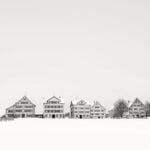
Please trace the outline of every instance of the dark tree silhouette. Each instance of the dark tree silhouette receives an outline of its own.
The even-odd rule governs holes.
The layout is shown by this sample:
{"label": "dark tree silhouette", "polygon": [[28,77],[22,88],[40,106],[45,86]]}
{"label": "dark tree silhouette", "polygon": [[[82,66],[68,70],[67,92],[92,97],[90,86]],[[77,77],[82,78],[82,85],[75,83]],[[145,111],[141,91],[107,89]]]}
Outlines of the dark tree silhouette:
{"label": "dark tree silhouette", "polygon": [[146,117],[150,117],[150,102],[147,101],[145,104]]}
{"label": "dark tree silhouette", "polygon": [[116,118],[122,118],[125,111],[126,113],[128,110],[128,105],[126,101],[122,99],[119,99],[116,103],[115,101],[114,108],[114,113],[113,117]]}

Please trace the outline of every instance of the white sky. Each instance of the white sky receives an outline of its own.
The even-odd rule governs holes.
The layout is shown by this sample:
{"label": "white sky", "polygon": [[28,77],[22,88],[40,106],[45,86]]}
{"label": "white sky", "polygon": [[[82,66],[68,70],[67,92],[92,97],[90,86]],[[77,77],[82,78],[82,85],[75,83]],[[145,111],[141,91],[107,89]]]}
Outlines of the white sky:
{"label": "white sky", "polygon": [[42,103],[54,94],[66,98],[67,103],[77,97],[87,100],[99,100],[104,106],[109,107],[119,98],[123,98],[131,100],[138,97],[145,101],[150,99],[150,37],[150,4],[149,0],[130,0],[125,1],[115,0],[109,0],[105,1],[99,0],[78,0],[74,1],[66,0],[59,0],[55,1],[49,0],[28,0],[24,1],[16,0],[0,0],[0,109],[2,110],[15,102],[25,94],[37,105],[37,109],[42,111]]}

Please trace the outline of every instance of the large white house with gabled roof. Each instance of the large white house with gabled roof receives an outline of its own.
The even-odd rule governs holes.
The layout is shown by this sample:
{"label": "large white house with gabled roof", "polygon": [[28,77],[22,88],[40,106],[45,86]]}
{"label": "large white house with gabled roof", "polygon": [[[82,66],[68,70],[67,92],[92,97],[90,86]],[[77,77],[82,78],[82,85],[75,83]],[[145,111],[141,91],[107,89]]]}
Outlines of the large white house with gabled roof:
{"label": "large white house with gabled roof", "polygon": [[76,118],[85,119],[90,118],[90,106],[91,108],[90,104],[83,100],[79,100],[81,101],[71,101],[70,108],[71,114],[71,118]]}
{"label": "large white house with gabled roof", "polygon": [[24,118],[29,117],[33,117],[35,113],[35,109],[36,105],[32,103],[28,97],[26,96],[23,97],[13,105],[6,109],[6,117],[11,118],[20,118],[20,117]]}
{"label": "large white house with gabled roof", "polygon": [[58,97],[54,96],[52,97],[46,101],[47,102],[43,104],[44,111],[43,116],[44,114],[44,118],[64,118],[64,106],[65,104],[61,98],[56,98]]}

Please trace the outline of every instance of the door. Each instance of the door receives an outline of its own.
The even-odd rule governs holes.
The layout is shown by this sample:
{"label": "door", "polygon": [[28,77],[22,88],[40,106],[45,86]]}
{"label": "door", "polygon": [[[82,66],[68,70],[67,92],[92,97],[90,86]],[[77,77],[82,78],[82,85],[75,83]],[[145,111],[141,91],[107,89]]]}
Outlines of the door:
{"label": "door", "polygon": [[80,119],[82,119],[82,115],[80,115]]}
{"label": "door", "polygon": [[25,118],[25,114],[22,114],[22,118]]}
{"label": "door", "polygon": [[55,118],[55,114],[53,114],[52,116],[53,120]]}

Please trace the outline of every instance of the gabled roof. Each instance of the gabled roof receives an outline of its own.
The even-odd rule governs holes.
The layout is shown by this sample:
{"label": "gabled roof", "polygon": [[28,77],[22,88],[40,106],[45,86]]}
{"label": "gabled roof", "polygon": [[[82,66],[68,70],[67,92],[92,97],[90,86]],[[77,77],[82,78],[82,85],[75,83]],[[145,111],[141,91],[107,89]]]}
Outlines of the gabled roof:
{"label": "gabled roof", "polygon": [[140,101],[137,97],[133,102],[133,103],[130,103],[129,107],[131,107],[135,104],[134,103],[139,103],[143,105],[141,106],[146,106],[141,102],[143,101]]}
{"label": "gabled roof", "polygon": [[23,101],[24,100],[25,100],[29,102],[33,105],[36,106],[36,105],[32,103],[30,99],[26,96],[24,96],[17,102],[16,103]]}
{"label": "gabled roof", "polygon": [[30,99],[26,96],[23,96],[19,101],[15,102],[16,103],[11,106],[7,108],[6,109],[6,110],[11,108],[18,104],[20,102],[24,100],[26,100],[32,104],[32,105],[36,106],[36,105],[32,103]]}
{"label": "gabled roof", "polygon": [[70,104],[75,105],[90,105],[90,103],[84,100],[78,100],[80,101],[75,100],[70,102],[72,103]]}
{"label": "gabled roof", "polygon": [[55,96],[53,96],[47,100],[47,102],[52,101],[54,99],[61,103],[64,103],[64,99],[60,97],[59,98]]}
{"label": "gabled roof", "polygon": [[94,105],[100,105],[100,102],[98,101],[95,101],[91,102],[92,107]]}
{"label": "gabled roof", "polygon": [[14,105],[9,106],[11,107],[6,108],[6,110],[10,109],[14,107]]}
{"label": "gabled roof", "polygon": [[91,105],[91,107],[95,107],[93,106],[98,105],[102,108],[105,109],[105,107],[101,105],[99,101],[94,101]]}

